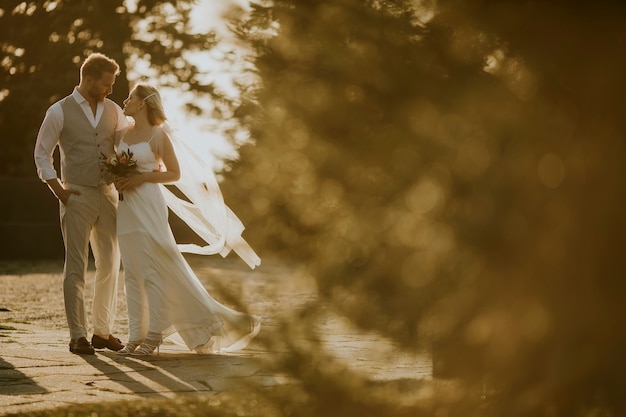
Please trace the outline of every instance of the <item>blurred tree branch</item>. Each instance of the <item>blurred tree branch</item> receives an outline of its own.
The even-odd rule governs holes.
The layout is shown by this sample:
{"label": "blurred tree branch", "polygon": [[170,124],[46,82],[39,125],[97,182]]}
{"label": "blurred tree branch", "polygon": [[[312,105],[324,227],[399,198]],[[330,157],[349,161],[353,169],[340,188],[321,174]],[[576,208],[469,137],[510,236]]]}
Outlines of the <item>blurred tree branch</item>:
{"label": "blurred tree branch", "polygon": [[408,349],[432,349],[435,377],[462,378],[465,394],[440,406],[444,414],[468,405],[471,415],[585,415],[596,411],[606,416],[624,413],[623,386],[625,337],[621,328],[624,317],[624,270],[619,252],[625,243],[626,224],[619,213],[626,200],[624,181],[624,66],[624,7],[620,2],[510,1],[281,1],[253,5],[255,11],[239,33],[257,49],[256,67],[262,84],[241,118],[249,125],[257,145],[245,149],[240,167],[232,176],[231,198],[249,198],[248,234],[285,258],[305,261],[326,300],[361,326],[392,337]]}

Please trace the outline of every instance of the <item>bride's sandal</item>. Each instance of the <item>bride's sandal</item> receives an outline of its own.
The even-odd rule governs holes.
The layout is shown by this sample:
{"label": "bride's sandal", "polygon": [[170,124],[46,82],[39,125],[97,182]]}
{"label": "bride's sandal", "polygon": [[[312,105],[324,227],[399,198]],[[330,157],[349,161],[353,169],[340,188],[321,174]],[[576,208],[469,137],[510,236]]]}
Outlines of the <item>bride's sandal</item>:
{"label": "bride's sandal", "polygon": [[123,355],[127,355],[131,354],[140,346],[142,342],[140,341],[130,341],[126,343],[125,347],[117,351],[118,354]]}
{"label": "bride's sandal", "polygon": [[146,340],[130,354],[136,356],[144,356],[151,355],[156,348],[158,357],[159,353],[159,347],[163,340]]}

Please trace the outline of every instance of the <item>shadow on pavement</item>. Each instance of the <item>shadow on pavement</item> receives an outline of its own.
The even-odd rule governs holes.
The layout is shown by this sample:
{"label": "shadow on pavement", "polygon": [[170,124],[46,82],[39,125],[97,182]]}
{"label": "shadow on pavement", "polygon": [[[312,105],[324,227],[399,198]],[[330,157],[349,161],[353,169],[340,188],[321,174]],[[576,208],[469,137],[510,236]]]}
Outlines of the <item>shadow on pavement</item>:
{"label": "shadow on pavement", "polygon": [[106,356],[116,363],[118,367],[89,358],[86,361],[108,376],[112,381],[124,385],[136,395],[142,395],[153,396],[157,393],[202,393],[207,394],[246,385],[242,377],[254,377],[262,367],[262,362],[258,358],[230,355],[207,355],[185,352],[161,352],[159,356],[153,355],[145,357],[127,356],[122,356],[112,352],[104,351],[97,354]]}
{"label": "shadow on pavement", "polygon": [[35,381],[16,369],[12,364],[1,358],[0,359],[0,395],[12,395],[39,394],[46,393],[49,391],[38,385]]}

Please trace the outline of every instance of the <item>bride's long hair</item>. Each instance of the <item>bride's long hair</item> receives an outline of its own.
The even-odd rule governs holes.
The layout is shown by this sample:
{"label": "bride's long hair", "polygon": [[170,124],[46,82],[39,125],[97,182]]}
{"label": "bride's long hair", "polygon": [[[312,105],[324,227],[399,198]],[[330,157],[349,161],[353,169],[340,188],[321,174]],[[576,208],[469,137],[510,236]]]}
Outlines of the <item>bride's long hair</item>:
{"label": "bride's long hair", "polygon": [[147,109],[147,115],[149,123],[152,125],[161,126],[167,119],[163,106],[160,94],[156,88],[148,84],[140,83],[135,86],[135,90],[138,97],[146,103]]}

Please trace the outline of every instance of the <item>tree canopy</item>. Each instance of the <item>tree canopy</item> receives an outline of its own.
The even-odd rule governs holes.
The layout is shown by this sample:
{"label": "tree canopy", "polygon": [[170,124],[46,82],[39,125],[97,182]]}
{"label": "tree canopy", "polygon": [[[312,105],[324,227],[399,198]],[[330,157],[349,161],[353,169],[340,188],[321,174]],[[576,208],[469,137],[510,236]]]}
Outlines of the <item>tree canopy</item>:
{"label": "tree canopy", "polygon": [[[183,91],[191,91],[208,95],[227,108],[230,104],[213,84],[202,79],[202,72],[186,55],[191,51],[209,51],[218,41],[214,33],[195,33],[189,26],[189,14],[195,1],[134,1],[131,8],[124,0],[76,1],[54,0],[16,1],[3,0],[0,4],[0,46],[3,56],[0,66],[0,127],[4,133],[0,136],[0,175],[19,176],[33,176],[32,152],[38,129],[47,108],[55,101],[70,93],[79,80],[79,66],[90,52],[102,52],[115,59],[122,69],[110,98],[120,104],[128,95],[129,83],[143,77],[157,82],[161,86],[174,86]],[[137,65],[139,61],[147,62],[144,66]]]}

